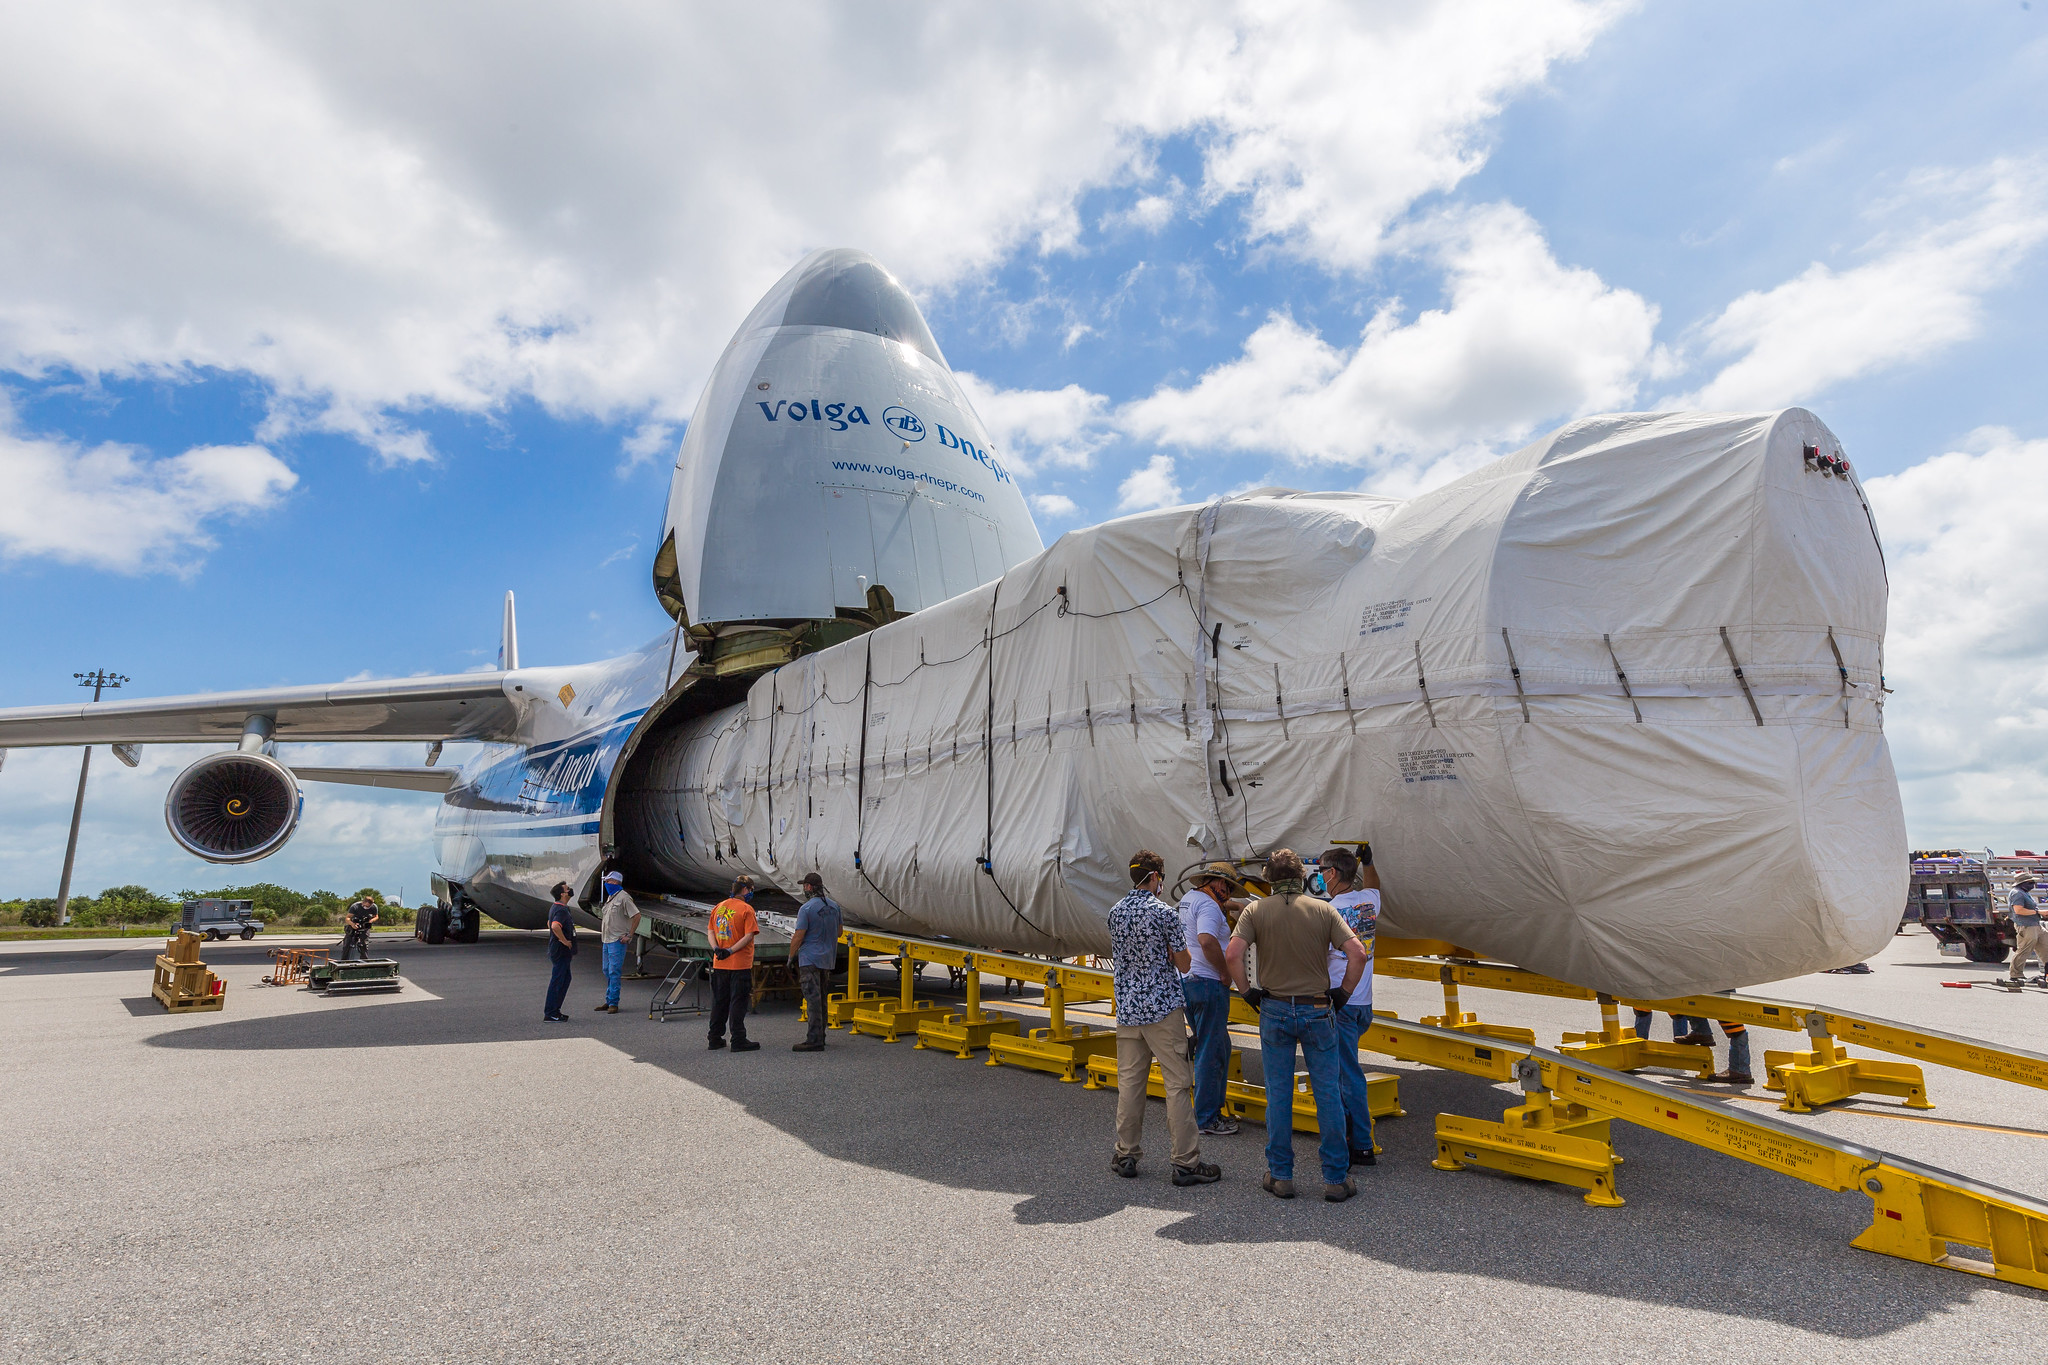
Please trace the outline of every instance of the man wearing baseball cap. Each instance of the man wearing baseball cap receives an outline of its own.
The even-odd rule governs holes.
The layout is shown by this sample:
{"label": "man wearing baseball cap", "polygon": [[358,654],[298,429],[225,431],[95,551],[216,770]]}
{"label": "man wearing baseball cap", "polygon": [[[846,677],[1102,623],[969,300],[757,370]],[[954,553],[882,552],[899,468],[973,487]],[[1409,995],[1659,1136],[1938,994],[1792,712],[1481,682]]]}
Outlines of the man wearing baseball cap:
{"label": "man wearing baseball cap", "polygon": [[1190,956],[1189,969],[1181,981],[1188,1022],[1193,1033],[1193,1107],[1200,1134],[1229,1135],[1237,1133],[1238,1125],[1223,1113],[1231,1046],[1228,1029],[1231,997],[1224,956],[1231,934],[1227,911],[1244,908],[1243,885],[1229,862],[1214,862],[1198,868],[1189,877],[1191,888],[1179,901],[1177,910]]}
{"label": "man wearing baseball cap", "polygon": [[606,999],[595,1008],[608,1013],[618,1013],[622,977],[629,939],[637,933],[640,915],[636,904],[623,888],[623,875],[612,870],[604,875],[603,886],[606,897],[600,913],[602,967],[606,981]]}
{"label": "man wearing baseball cap", "polygon": [[2048,951],[2044,951],[2040,910],[2032,892],[2036,884],[2032,875],[2023,873],[2015,883],[2008,900],[2016,939],[2009,972],[2009,980],[2018,981],[2024,977],[2024,966],[2030,953],[2041,961],[2044,976],[2048,976]]}

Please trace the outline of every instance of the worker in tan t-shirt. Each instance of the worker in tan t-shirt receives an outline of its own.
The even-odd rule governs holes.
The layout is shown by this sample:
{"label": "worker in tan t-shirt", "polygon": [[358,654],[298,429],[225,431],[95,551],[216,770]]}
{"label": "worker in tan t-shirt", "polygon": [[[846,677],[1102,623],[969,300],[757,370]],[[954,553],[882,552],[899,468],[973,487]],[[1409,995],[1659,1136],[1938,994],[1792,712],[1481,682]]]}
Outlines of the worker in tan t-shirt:
{"label": "worker in tan t-shirt", "polygon": [[[1327,902],[1304,894],[1305,868],[1293,850],[1277,849],[1267,858],[1266,875],[1275,892],[1242,912],[1225,955],[1231,980],[1260,1015],[1261,1056],[1268,1101],[1266,1108],[1268,1173],[1262,1187],[1281,1198],[1294,1197],[1292,1095],[1297,1043],[1309,1076],[1317,1110],[1325,1200],[1339,1203],[1358,1193],[1351,1177],[1339,1078],[1334,1010],[1342,1006],[1363,975],[1369,958],[1353,931]],[[1340,986],[1328,986],[1329,950],[1343,950],[1349,963]],[[1260,986],[1249,986],[1244,957],[1248,946],[1258,947]]]}

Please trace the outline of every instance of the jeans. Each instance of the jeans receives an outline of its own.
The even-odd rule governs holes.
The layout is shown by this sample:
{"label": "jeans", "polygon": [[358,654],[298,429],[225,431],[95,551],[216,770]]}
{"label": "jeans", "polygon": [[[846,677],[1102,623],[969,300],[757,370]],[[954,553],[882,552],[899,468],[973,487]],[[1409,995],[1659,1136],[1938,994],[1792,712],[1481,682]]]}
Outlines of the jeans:
{"label": "jeans", "polygon": [[805,1008],[807,1023],[806,1044],[824,1045],[827,1028],[827,1014],[826,997],[828,980],[832,967],[799,966],[799,977]]}
{"label": "jeans", "polygon": [[1745,1025],[1722,1020],[1722,1029],[1727,1033],[1729,1044],[1728,1072],[1739,1075],[1751,1075],[1751,1051]]}
{"label": "jeans", "polygon": [[346,961],[353,957],[365,960],[369,958],[368,945],[368,930],[346,927],[344,931],[339,960]]}
{"label": "jeans", "polygon": [[715,1043],[723,1040],[729,1024],[733,1043],[746,1042],[745,1019],[750,1000],[753,975],[750,968],[724,969],[715,968],[710,972],[712,987],[712,1006],[709,1023],[709,1040]]}
{"label": "jeans", "polygon": [[1325,1184],[1341,1184],[1347,1177],[1349,1162],[1338,1070],[1336,1028],[1329,1008],[1267,999],[1260,1006],[1261,1057],[1266,1090],[1267,1164],[1273,1178],[1292,1180],[1294,1160],[1292,1116],[1292,1101],[1295,1055],[1299,1046],[1314,1098],[1320,1132],[1319,1149]]}
{"label": "jeans", "polygon": [[623,971],[629,944],[624,940],[602,943],[602,967],[607,985],[605,1004],[614,1007],[619,1004]]}
{"label": "jeans", "polygon": [[1365,1152],[1374,1151],[1373,1125],[1369,1110],[1366,1080],[1359,1058],[1359,1041],[1372,1024],[1372,1010],[1369,999],[1365,1004],[1348,1004],[1335,1014],[1338,1077],[1345,1115],[1346,1139],[1351,1150]]}
{"label": "jeans", "polygon": [[562,1009],[571,978],[572,957],[568,955],[555,956],[551,953],[552,974],[546,997],[544,1016],[551,1018],[562,1013]]}
{"label": "jeans", "polygon": [[1187,1017],[1193,1032],[1193,1109],[1198,1126],[1211,1126],[1220,1120],[1226,1095],[1226,1081],[1232,1048],[1228,1028],[1231,994],[1224,982],[1190,976],[1181,981]]}
{"label": "jeans", "polygon": [[1147,1104],[1150,1067],[1156,1059],[1161,1070],[1173,1166],[1191,1169],[1200,1159],[1196,1122],[1190,1099],[1191,1084],[1185,1014],[1177,1009],[1161,1019],[1145,1025],[1117,1027],[1118,1087],[1115,1154],[1120,1157],[1141,1155],[1140,1138]]}

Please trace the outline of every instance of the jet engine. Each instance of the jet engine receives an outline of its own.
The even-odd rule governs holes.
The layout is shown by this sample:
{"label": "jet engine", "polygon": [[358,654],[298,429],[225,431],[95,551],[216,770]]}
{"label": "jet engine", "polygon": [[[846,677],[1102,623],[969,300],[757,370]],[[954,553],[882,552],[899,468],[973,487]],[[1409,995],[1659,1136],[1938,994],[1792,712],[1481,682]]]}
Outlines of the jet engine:
{"label": "jet engine", "polygon": [[260,753],[229,751],[204,756],[181,772],[170,787],[165,806],[166,825],[176,842],[194,855],[214,863],[240,863],[260,860],[281,848],[295,831],[304,801],[294,773],[276,760]]}

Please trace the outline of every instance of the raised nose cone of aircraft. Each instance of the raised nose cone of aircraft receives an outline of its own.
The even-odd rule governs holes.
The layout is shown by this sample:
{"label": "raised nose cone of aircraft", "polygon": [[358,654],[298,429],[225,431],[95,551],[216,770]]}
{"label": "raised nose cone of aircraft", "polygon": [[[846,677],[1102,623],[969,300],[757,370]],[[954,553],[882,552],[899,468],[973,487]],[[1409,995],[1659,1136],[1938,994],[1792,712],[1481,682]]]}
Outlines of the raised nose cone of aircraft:
{"label": "raised nose cone of aircraft", "polygon": [[990,581],[1043,547],[1012,472],[981,426],[909,292],[870,255],[846,248],[813,252],[776,283],[746,318],[715,366],[686,433],[676,465],[654,584],[667,609],[694,625],[830,619],[845,609],[865,609],[873,588],[886,589],[897,611],[916,611]]}

